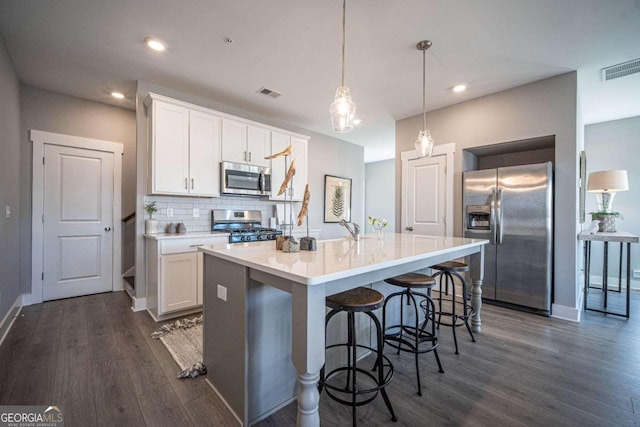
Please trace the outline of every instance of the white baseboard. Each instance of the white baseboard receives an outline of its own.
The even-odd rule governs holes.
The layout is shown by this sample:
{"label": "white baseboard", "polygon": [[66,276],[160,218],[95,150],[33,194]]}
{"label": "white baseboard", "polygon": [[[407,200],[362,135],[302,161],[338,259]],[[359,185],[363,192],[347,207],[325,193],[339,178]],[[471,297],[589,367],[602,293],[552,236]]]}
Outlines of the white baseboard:
{"label": "white baseboard", "polygon": [[19,295],[14,302],[3,319],[0,322],[0,347],[6,337],[22,307],[22,295]]}
{"label": "white baseboard", "polygon": [[551,317],[565,320],[575,322],[580,322],[582,311],[582,304],[577,305],[579,308],[560,305],[558,304],[552,304]]}
{"label": "white baseboard", "polygon": [[137,298],[133,296],[130,295],[132,303],[131,309],[135,312],[146,310],[147,306],[146,298]]}
{"label": "white baseboard", "polygon": [[27,306],[42,303],[42,297],[37,296],[32,293],[28,294],[24,294],[20,297],[22,297],[22,304],[23,306]]}

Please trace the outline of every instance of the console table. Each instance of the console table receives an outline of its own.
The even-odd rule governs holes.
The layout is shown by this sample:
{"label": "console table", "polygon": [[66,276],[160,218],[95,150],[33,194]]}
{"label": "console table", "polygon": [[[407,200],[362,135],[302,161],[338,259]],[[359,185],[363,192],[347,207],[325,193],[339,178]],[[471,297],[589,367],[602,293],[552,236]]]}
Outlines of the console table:
{"label": "console table", "polygon": [[[639,243],[639,237],[630,233],[624,232],[599,232],[594,234],[583,232],[578,235],[578,239],[584,241],[584,264],[585,268],[584,291],[584,310],[594,311],[606,314],[610,314],[629,318],[630,296],[630,273],[631,243]],[[621,292],[623,248],[626,242],[626,307],[625,314],[616,313],[608,310],[608,246],[609,242],[620,243],[619,276],[618,292]],[[601,241],[604,243],[602,280],[603,300],[603,309],[587,308],[587,298],[589,287],[590,268],[591,258],[591,241]]]}

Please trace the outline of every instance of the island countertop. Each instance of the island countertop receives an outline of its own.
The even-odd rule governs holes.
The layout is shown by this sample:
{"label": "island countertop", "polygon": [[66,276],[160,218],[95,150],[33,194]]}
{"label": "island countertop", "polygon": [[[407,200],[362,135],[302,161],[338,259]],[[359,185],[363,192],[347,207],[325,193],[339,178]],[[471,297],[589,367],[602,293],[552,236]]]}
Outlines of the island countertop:
{"label": "island countertop", "polygon": [[405,234],[386,233],[381,241],[375,234],[362,234],[360,242],[349,238],[317,241],[317,251],[302,251],[295,253],[284,253],[275,249],[275,241],[244,243],[204,245],[198,249],[207,254],[227,260],[250,268],[279,276],[295,282],[310,285],[315,285],[349,277],[355,274],[381,269],[450,253],[452,249],[461,249],[477,247],[487,244],[487,240],[452,237],[445,237]]}

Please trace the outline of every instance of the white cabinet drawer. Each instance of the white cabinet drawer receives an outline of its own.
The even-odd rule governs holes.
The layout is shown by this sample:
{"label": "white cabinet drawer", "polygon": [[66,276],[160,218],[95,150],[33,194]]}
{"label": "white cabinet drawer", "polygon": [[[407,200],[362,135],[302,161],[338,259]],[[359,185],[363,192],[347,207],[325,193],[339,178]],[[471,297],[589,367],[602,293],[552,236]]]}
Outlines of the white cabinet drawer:
{"label": "white cabinet drawer", "polygon": [[160,243],[161,248],[160,255],[164,255],[178,253],[196,252],[198,250],[198,246],[215,244],[228,242],[228,235],[223,236],[192,238],[182,238],[162,240]]}

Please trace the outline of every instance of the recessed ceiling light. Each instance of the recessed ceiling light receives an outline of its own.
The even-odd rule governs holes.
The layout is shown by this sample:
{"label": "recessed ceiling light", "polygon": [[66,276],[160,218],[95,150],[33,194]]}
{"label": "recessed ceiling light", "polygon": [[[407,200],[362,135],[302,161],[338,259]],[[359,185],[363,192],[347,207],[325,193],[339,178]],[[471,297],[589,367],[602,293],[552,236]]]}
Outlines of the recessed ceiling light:
{"label": "recessed ceiling light", "polygon": [[154,38],[150,37],[146,37],[148,38],[145,38],[145,44],[151,49],[155,51],[160,52],[164,51],[166,49],[166,45],[161,40]]}
{"label": "recessed ceiling light", "polygon": [[125,95],[123,93],[115,91],[113,91],[112,93],[111,91],[111,96],[118,99],[124,99],[125,97]]}
{"label": "recessed ceiling light", "polygon": [[356,126],[361,124],[362,120],[360,119],[353,119],[353,124],[356,125]]}
{"label": "recessed ceiling light", "polygon": [[452,91],[457,93],[465,91],[467,88],[468,87],[464,84],[456,84],[452,89]]}

